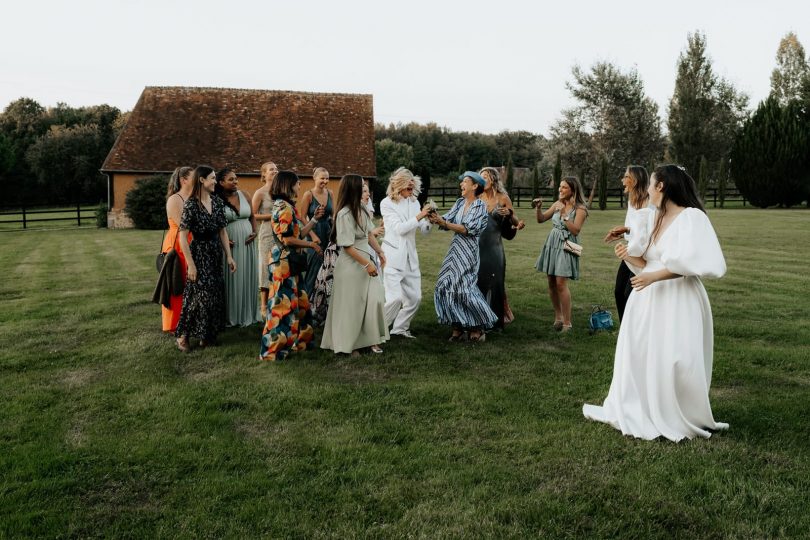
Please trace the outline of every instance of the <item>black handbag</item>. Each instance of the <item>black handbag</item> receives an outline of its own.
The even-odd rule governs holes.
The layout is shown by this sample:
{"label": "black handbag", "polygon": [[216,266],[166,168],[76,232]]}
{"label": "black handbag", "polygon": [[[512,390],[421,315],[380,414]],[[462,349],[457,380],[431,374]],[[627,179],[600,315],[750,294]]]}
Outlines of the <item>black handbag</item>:
{"label": "black handbag", "polygon": [[[288,253],[287,257],[282,257],[279,259],[287,259],[291,277],[292,276],[299,276],[307,270],[308,262],[307,252],[301,251],[291,246],[288,249]],[[280,240],[271,226],[274,241],[281,252],[286,246]]]}
{"label": "black handbag", "polygon": [[[170,248],[167,252],[162,252],[162,248],[163,240],[165,237],[166,229],[164,231],[161,242],[161,251],[156,257],[156,269],[158,273],[160,273],[165,263],[166,257],[170,251],[175,251],[174,247]],[[179,230],[176,232],[174,241],[172,242],[172,246],[175,244],[177,237]]]}

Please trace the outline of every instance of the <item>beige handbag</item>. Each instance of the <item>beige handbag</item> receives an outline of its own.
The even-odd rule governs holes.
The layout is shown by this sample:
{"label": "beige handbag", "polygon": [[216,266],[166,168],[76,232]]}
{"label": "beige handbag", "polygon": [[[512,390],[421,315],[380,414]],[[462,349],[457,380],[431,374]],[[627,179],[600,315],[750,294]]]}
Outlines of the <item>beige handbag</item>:
{"label": "beige handbag", "polygon": [[581,256],[583,248],[583,246],[574,242],[570,240],[565,240],[563,246],[564,251],[571,253],[576,256]]}

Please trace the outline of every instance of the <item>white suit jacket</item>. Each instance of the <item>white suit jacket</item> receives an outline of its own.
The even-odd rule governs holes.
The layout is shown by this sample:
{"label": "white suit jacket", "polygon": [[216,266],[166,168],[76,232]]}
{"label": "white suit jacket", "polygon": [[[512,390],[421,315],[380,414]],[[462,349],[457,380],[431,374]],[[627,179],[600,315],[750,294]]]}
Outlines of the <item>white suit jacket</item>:
{"label": "white suit jacket", "polygon": [[387,260],[387,266],[396,269],[406,271],[419,269],[419,264],[415,238],[416,230],[420,229],[423,234],[429,232],[431,227],[427,217],[419,222],[415,216],[422,210],[416,197],[394,201],[387,197],[379,205],[385,228],[385,234],[382,247]]}

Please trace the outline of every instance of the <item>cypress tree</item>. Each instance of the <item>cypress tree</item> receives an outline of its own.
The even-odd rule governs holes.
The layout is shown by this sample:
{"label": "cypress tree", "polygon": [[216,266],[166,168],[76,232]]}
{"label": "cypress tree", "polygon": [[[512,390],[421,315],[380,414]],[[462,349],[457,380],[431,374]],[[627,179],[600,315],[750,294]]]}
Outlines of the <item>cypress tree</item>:
{"label": "cypress tree", "polygon": [[462,154],[459,160],[459,166],[458,164],[459,171],[459,175],[464,173],[467,169],[466,168],[466,163],[465,156]]}
{"label": "cypress tree", "polygon": [[540,171],[541,163],[537,162],[532,172],[532,199],[539,197],[540,181]]}
{"label": "cypress tree", "polygon": [[560,185],[562,177],[562,171],[561,156],[558,152],[556,159],[555,165],[553,171],[553,176],[554,192],[551,198],[556,199],[557,195]]}
{"label": "cypress tree", "polygon": [[606,210],[607,206],[607,186],[609,165],[606,158],[602,157],[600,164],[598,181],[599,191],[599,206],[600,210]]}
{"label": "cypress tree", "polygon": [[725,200],[727,185],[727,179],[726,160],[722,158],[719,163],[718,170],[717,187],[718,199],[720,208],[724,208],[724,204]]}
{"label": "cypress tree", "polygon": [[506,182],[505,187],[510,198],[512,198],[513,187],[514,181],[514,170],[512,157],[511,152],[509,152],[507,161]]}
{"label": "cypress tree", "polygon": [[705,156],[701,156],[698,179],[698,193],[705,206],[706,198],[706,194],[708,182],[708,162]]}
{"label": "cypress tree", "polygon": [[774,205],[791,206],[799,204],[810,196],[810,123],[804,115],[801,104],[795,100],[782,107],[775,97],[770,97],[759,105],[756,111],[743,127],[735,142],[731,156],[731,175],[740,193],[754,205],[762,208]]}

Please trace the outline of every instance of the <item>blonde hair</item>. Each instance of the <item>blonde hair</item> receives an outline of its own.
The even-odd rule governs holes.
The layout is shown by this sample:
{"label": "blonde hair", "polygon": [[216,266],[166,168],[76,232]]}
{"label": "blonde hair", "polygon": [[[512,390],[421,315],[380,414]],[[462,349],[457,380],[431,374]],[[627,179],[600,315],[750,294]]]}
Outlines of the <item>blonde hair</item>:
{"label": "blonde hair", "polygon": [[410,170],[404,167],[400,167],[393,172],[389,179],[389,184],[386,191],[386,195],[393,201],[397,201],[401,199],[400,192],[407,187],[410,182],[414,181],[414,187],[413,196],[418,196],[421,192],[421,179],[419,176],[415,176]]}
{"label": "blonde hair", "polygon": [[[276,176],[278,173],[278,168],[275,163],[271,161],[266,161],[268,162],[263,163],[260,169],[260,174],[261,174],[260,178],[262,183],[266,183],[265,175],[271,166],[276,167]],[[269,180],[272,181],[272,178]]]}
{"label": "blonde hair", "polygon": [[325,173],[327,177],[328,180],[329,176],[329,173],[327,169],[323,167],[316,167],[313,171],[312,175],[313,179],[314,180],[316,176],[320,173]]}
{"label": "blonde hair", "polygon": [[493,189],[497,193],[508,194],[502,183],[501,184],[499,173],[497,169],[493,167],[483,167],[478,173],[483,176],[484,171],[489,174]]}

